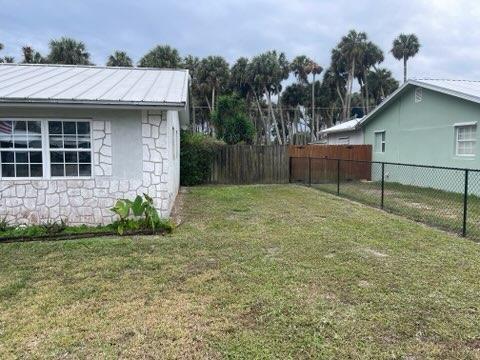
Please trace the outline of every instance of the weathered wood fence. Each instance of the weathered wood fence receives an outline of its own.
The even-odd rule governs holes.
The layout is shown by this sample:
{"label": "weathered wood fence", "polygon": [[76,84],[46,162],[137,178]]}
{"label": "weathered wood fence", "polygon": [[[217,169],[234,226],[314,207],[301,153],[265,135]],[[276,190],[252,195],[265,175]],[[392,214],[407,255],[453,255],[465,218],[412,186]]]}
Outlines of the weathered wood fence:
{"label": "weathered wood fence", "polygon": [[[232,146],[225,146],[219,149],[213,161],[210,182],[212,184],[266,184],[296,182],[335,180],[337,176],[337,162],[332,159],[372,161],[372,149],[370,145],[318,145],[290,146],[274,145],[268,146],[246,145],[234,145]],[[362,179],[370,180],[371,176],[371,165],[367,163],[350,162],[342,162],[341,175],[355,180]]]}
{"label": "weathered wood fence", "polygon": [[[372,161],[372,149],[371,145],[307,145],[305,146],[289,146],[290,168],[290,182],[309,182],[314,183],[333,182],[337,180],[338,173],[340,173],[343,180],[371,180],[371,164],[358,161]],[[343,161],[339,163],[333,159],[352,160],[358,160],[355,162]],[[341,169],[337,168],[341,165]]]}
{"label": "weathered wood fence", "polygon": [[244,145],[223,146],[218,152],[212,164],[210,184],[262,184],[285,183],[289,183],[289,165],[288,146],[277,145],[267,146]]}

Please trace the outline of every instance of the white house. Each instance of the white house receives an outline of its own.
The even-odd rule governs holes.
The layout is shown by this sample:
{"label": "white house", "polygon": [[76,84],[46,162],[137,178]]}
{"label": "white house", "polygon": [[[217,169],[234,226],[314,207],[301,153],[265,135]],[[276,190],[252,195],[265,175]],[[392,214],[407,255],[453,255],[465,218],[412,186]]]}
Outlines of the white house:
{"label": "white house", "polygon": [[325,144],[330,145],[358,145],[364,143],[364,139],[363,130],[359,126],[363,118],[351,120],[335,125],[320,132],[321,136],[326,139]]}
{"label": "white house", "polygon": [[179,188],[179,128],[188,123],[189,74],[187,70],[166,70],[162,69],[48,65],[23,65],[1,64],[0,69],[0,219],[4,218],[13,223],[37,223],[66,219],[69,224],[105,224],[114,221],[113,213],[109,210],[118,198],[133,198],[138,194],[147,193],[152,197],[162,216],[168,216]]}

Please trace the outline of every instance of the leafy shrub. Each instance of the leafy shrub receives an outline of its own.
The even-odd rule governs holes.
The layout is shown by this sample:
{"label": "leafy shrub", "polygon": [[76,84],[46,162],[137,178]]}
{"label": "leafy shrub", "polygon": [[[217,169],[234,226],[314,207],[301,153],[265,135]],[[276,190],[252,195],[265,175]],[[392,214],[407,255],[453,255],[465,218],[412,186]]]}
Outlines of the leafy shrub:
{"label": "leafy shrub", "polygon": [[139,195],[132,201],[128,199],[119,199],[111,210],[117,214],[120,218],[113,225],[114,229],[121,235],[127,230],[151,229],[153,231],[160,229],[170,233],[173,229],[173,225],[167,220],[160,219],[158,212],[154,206],[152,198],[146,194],[143,194],[143,198]]}
{"label": "leafy shrub", "polygon": [[227,144],[232,145],[240,143],[252,144],[255,134],[255,129],[253,124],[247,115],[246,106],[244,100],[234,94],[235,95],[224,95],[219,98],[217,108],[212,116],[213,123],[215,124],[216,132],[218,138],[224,140]]}
{"label": "leafy shrub", "polygon": [[212,161],[217,151],[224,143],[214,139],[210,136],[198,133],[194,133],[186,131],[181,131],[180,158],[180,183],[184,186],[189,186],[203,184],[209,181],[211,173],[211,167]]}
{"label": "leafy shrub", "polygon": [[6,216],[0,219],[0,232],[4,232],[8,230],[9,228],[9,222],[7,220]]}

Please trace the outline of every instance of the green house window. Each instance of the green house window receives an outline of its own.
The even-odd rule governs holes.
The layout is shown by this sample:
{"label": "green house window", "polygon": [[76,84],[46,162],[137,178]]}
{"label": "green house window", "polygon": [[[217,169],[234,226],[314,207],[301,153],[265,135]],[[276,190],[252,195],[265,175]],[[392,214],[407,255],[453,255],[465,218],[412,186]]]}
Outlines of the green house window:
{"label": "green house window", "polygon": [[385,135],[385,131],[377,131],[379,132],[375,132],[375,138],[374,147],[374,151],[378,153],[383,153],[385,152],[386,144],[386,140],[385,142],[386,137]]}
{"label": "green house window", "polygon": [[456,155],[459,156],[470,156],[470,157],[475,155],[476,139],[476,125],[472,124],[473,125],[462,125],[456,126]]}

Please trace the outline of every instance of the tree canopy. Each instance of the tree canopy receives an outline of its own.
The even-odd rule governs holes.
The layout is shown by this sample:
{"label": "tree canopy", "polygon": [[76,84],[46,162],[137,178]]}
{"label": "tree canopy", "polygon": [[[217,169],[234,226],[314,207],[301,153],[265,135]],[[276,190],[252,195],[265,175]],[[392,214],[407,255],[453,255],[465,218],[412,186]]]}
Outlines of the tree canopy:
{"label": "tree canopy", "polygon": [[168,45],[158,45],[152,49],[145,55],[141,58],[138,65],[141,67],[168,68],[177,68],[181,67],[182,63],[182,59],[179,54],[178,50]]}
{"label": "tree canopy", "polygon": [[47,58],[49,63],[57,64],[78,65],[91,65],[89,52],[86,51],[86,46],[82,41],[78,41],[74,39],[66,37],[62,37],[58,39],[51,40],[49,44],[50,52]]}
{"label": "tree canopy", "polygon": [[129,57],[125,51],[116,51],[111,55],[110,55],[107,62],[107,66],[120,67],[132,67],[133,65],[132,59]]}

